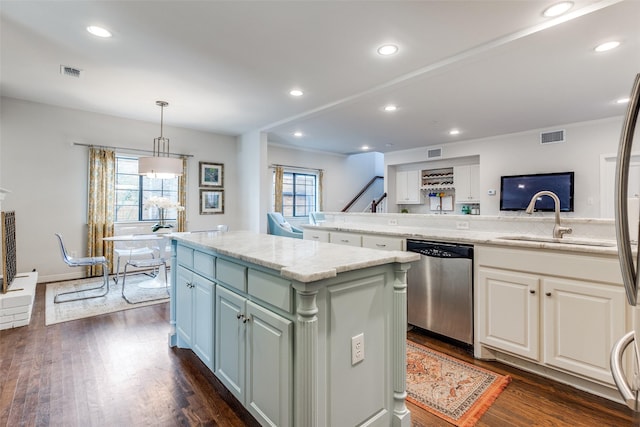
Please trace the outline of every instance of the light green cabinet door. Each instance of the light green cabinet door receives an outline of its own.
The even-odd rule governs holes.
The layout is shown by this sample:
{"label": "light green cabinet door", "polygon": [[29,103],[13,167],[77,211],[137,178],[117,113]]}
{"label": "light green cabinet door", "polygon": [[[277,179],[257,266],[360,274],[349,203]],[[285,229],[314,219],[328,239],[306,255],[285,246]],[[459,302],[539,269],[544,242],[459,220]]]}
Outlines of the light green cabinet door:
{"label": "light green cabinet door", "polygon": [[214,373],[218,378],[232,393],[239,401],[244,403],[245,359],[245,339],[244,335],[245,327],[244,318],[246,299],[218,285],[215,294],[216,305],[215,310],[215,364]]}
{"label": "light green cabinet door", "polygon": [[192,349],[209,369],[213,370],[213,344],[214,334],[213,330],[214,320],[214,308],[215,304],[214,297],[214,283],[194,273],[193,278],[193,322]]}
{"label": "light green cabinet door", "polygon": [[293,402],[292,389],[292,351],[293,347],[292,322],[249,301],[246,308],[247,320],[246,388],[246,400],[245,405],[253,415],[264,425],[291,426],[293,417],[291,402]]}
{"label": "light green cabinet door", "polygon": [[183,347],[190,348],[192,344],[193,321],[192,316],[193,306],[192,308],[193,298],[192,286],[193,273],[182,266],[178,266],[176,277],[176,330],[178,337],[178,346]]}

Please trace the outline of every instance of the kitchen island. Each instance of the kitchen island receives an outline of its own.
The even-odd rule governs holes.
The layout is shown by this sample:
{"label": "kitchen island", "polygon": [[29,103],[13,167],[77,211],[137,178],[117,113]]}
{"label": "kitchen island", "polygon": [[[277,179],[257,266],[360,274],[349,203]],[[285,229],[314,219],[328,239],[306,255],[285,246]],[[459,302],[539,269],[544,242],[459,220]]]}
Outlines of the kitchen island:
{"label": "kitchen island", "polygon": [[355,248],[247,232],[205,233],[174,233],[173,240],[171,307],[171,324],[170,345],[192,349],[217,377],[261,424],[284,426],[320,426],[355,425],[410,426],[410,413],[405,405],[406,389],[406,271],[419,255],[405,252]]}

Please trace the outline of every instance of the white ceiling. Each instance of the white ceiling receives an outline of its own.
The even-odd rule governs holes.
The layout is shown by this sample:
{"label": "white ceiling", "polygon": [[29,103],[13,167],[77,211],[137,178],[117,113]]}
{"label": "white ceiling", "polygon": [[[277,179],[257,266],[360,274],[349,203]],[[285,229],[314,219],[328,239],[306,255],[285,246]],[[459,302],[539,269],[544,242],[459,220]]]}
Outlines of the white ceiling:
{"label": "white ceiling", "polygon": [[[628,96],[634,76],[640,71],[640,0],[576,0],[570,13],[553,21],[540,13],[555,0],[379,1],[15,1],[0,0],[1,69],[0,93],[4,96],[151,122],[160,122],[156,99],[170,102],[164,114],[166,125],[234,135],[256,130],[268,132],[270,142],[339,153],[356,153],[364,143],[376,151],[386,152],[534,129],[551,129],[561,124],[623,115],[626,107],[614,104],[615,99]],[[114,33],[111,39],[99,39],[85,32],[87,25],[101,25]],[[384,58],[376,54],[376,48],[387,41],[399,45],[399,54]],[[623,42],[617,50],[597,54],[592,50],[597,44],[614,39]],[[80,79],[60,75],[60,64],[84,70]],[[293,98],[287,92],[295,86],[305,90],[303,98]],[[398,104],[398,111],[388,114],[381,110],[388,103]],[[454,126],[462,131],[456,138],[447,134]],[[300,139],[291,134],[298,130],[306,135]]]}

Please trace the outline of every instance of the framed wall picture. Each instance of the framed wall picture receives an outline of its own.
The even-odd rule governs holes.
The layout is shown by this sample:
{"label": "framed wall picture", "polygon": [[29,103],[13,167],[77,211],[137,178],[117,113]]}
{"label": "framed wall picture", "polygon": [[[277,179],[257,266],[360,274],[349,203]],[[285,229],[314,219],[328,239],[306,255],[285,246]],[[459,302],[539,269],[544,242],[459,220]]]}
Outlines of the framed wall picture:
{"label": "framed wall picture", "polygon": [[200,214],[224,214],[224,190],[216,190],[200,189]]}
{"label": "framed wall picture", "polygon": [[200,187],[223,187],[224,169],[224,165],[220,163],[200,162],[199,163],[200,168],[199,173]]}

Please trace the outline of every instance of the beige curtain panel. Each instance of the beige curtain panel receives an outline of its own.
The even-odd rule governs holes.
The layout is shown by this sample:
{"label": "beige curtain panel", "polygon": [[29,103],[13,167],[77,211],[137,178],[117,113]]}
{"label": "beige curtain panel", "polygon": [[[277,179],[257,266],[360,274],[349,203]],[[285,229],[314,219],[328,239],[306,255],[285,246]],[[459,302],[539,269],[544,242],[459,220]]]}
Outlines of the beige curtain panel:
{"label": "beige curtain panel", "polygon": [[[89,151],[89,183],[88,206],[88,257],[105,256],[108,261],[111,272],[113,268],[113,243],[103,241],[104,237],[113,236],[114,232],[115,177],[115,151],[92,147]],[[101,265],[87,267],[87,276],[99,276],[103,274]]]}
{"label": "beige curtain panel", "polygon": [[275,166],[275,193],[274,208],[275,212],[283,213],[283,181],[284,169],[280,166]]}
{"label": "beige curtain panel", "polygon": [[185,207],[185,210],[178,211],[177,216],[177,231],[182,232],[186,231],[186,195],[187,175],[187,159],[183,157],[182,161],[183,169],[183,174],[179,177],[178,182],[178,201],[179,205]]}

